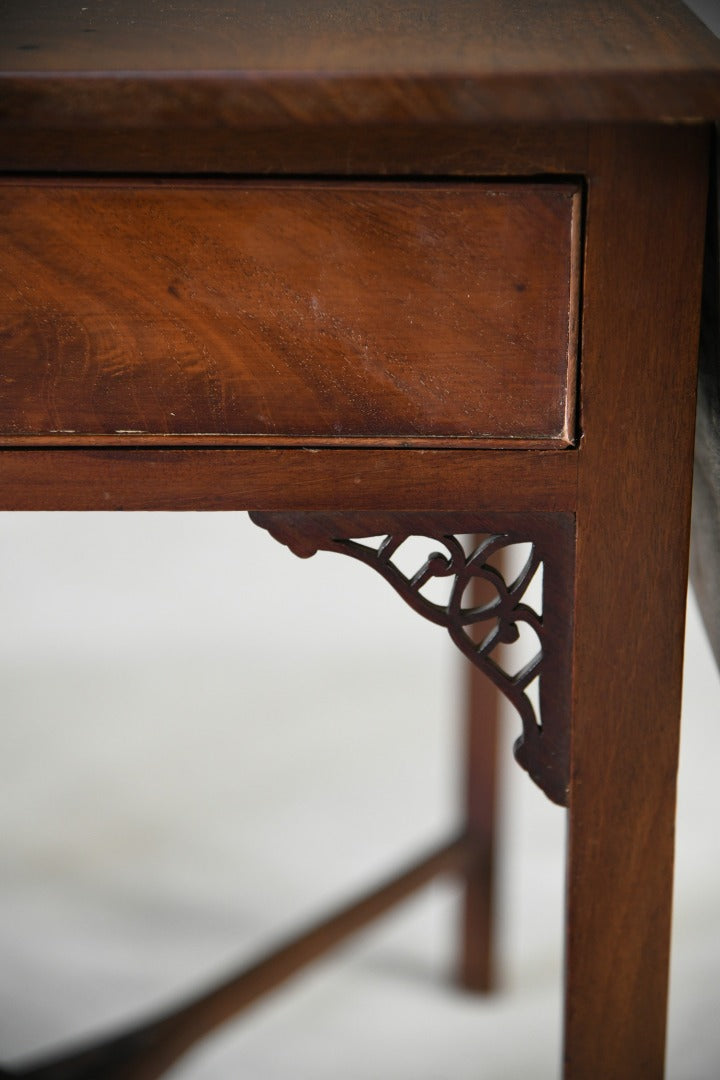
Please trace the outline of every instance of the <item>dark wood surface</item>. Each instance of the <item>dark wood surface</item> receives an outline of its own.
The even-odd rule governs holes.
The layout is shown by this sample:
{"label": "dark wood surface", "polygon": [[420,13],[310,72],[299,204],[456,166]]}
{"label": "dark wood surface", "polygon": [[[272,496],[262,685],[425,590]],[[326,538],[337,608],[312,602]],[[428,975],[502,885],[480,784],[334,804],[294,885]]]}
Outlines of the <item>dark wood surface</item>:
{"label": "dark wood surface", "polygon": [[574,0],[548,0],[540,6],[524,0],[509,5],[501,0],[446,0],[442,5],[421,0],[377,0],[371,5],[356,5],[338,0],[312,0],[300,6],[287,0],[215,0],[209,5],[189,0],[89,0],[84,6],[69,0],[3,0],[2,66],[10,71],[54,72],[243,71],[323,74],[440,74],[509,76],[515,73],[613,72],[619,84],[626,72],[700,72],[719,57],[708,34],[683,4],[672,0],[598,0],[589,6]]}
{"label": "dark wood surface", "polygon": [[[346,513],[332,514],[251,512],[251,519],[302,559],[322,550],[345,555],[380,574],[417,614],[447,631],[456,647],[488,677],[510,702],[522,725],[514,746],[514,757],[551,800],[563,806],[568,803],[571,664],[573,633],[573,573],[576,518],[572,514],[452,513]],[[397,565],[396,554],[412,535],[435,540],[437,549],[408,573]],[[504,581],[494,560],[500,551],[515,544],[531,545],[524,567],[512,580]],[[500,645],[517,642],[521,626],[534,634],[537,642],[532,656],[506,665]],[[467,596],[475,577],[483,578],[493,589],[494,601],[487,609],[474,609]],[[423,589],[441,578],[450,579],[447,602],[431,602]],[[531,606],[525,592],[534,578],[542,578],[542,612]],[[477,548],[468,550],[460,535],[471,533],[489,534]],[[527,690],[538,679],[539,709]],[[480,645],[474,638],[475,629],[484,630]]]}
{"label": "dark wood surface", "polygon": [[[500,812],[502,765],[499,755],[504,707],[500,690],[473,664],[464,664],[464,780],[462,809],[468,835],[475,846],[478,858],[468,867],[465,878],[462,907],[459,977],[461,985],[470,991],[486,993],[496,989],[499,983],[497,913],[499,909],[497,869],[501,823]],[[479,607],[494,601],[493,590],[486,580],[476,576],[473,583],[472,603]],[[509,578],[509,557],[501,552],[498,556],[500,572],[505,579]],[[484,634],[479,624],[473,634],[473,640],[480,645]],[[476,544],[482,538],[476,535]]]}
{"label": "dark wood surface", "polygon": [[0,441],[134,443],[241,436],[244,442],[301,439],[305,446],[363,438],[370,442],[474,439],[496,445],[567,444],[574,438],[577,296],[579,284],[579,192],[574,184],[225,183],[9,182],[0,185],[0,339],[2,343]]}
{"label": "dark wood surface", "polygon": [[[0,506],[4,509],[236,509],[452,513],[454,524],[485,512],[577,512],[577,573],[552,588],[575,591],[565,1043],[567,1080],[662,1076],[672,880],[674,799],[684,614],[697,322],[708,132],[697,122],[720,111],[720,45],[676,0],[552,0],[547,4],[490,0],[395,4],[214,4],[201,17],[193,4],[59,3],[4,3],[0,13],[0,168],[6,171],[125,173],[309,174],[322,176],[493,176],[586,178],[588,194],[578,450],[288,449],[21,448],[0,450]],[[229,1014],[229,998],[204,1014],[203,1025]],[[80,241],[91,222],[77,214],[73,227]],[[27,400],[26,415],[53,405]],[[23,378],[24,366],[16,355],[14,375]],[[66,234],[67,261],[76,240]]]}
{"label": "dark wood surface", "polygon": [[319,125],[233,131],[216,124],[191,130],[123,128],[120,116],[113,126],[97,131],[78,126],[57,129],[3,128],[0,118],[0,167],[14,173],[43,173],[135,175],[209,175],[375,177],[379,176],[408,177],[426,176],[449,177],[583,175],[587,162],[585,126],[577,123],[556,130],[542,125],[485,125],[481,128],[454,123],[433,127],[431,139],[426,129],[411,123],[324,126]]}
{"label": "dark wood surface", "polygon": [[565,1056],[568,1077],[662,1077],[672,890],[673,842],[687,568],[700,289],[709,143],[708,129],[598,130],[593,140],[588,190],[587,254],[583,327],[582,406],[583,439],[579,454],[573,728],[571,747]]}
{"label": "dark wood surface", "polygon": [[379,0],[371,5],[324,0],[299,5],[283,0],[217,0],[211,6],[155,0],[78,4],[65,0],[6,0],[2,7],[0,67],[6,74],[2,124],[55,130],[80,124],[92,130],[120,123],[127,128],[173,127],[183,131],[216,123],[234,129],[308,124],[427,123],[612,119],[651,119],[707,116],[720,107],[720,48],[704,26],[677,0],[598,0],[593,4],[568,1],[447,0],[443,2]]}
{"label": "dark wood surface", "polygon": [[242,510],[254,507],[282,510],[317,510],[366,509],[407,510],[420,507],[466,511],[469,505],[501,510],[574,510],[577,486],[577,454],[573,451],[539,451],[531,453],[512,451],[433,450],[254,449],[232,450],[154,450],[140,449],[0,450],[0,510]]}

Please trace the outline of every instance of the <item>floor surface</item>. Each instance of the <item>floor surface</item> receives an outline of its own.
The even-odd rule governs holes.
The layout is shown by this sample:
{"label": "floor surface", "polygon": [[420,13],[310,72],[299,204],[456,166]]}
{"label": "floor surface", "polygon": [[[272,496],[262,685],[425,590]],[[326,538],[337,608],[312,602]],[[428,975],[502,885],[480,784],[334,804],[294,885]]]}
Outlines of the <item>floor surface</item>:
{"label": "floor surface", "polygon": [[[0,698],[0,1060],[14,1063],[128,1022],[221,974],[443,837],[456,819],[462,662],[442,630],[421,621],[370,570],[328,553],[300,562],[239,515],[15,515],[0,515]],[[500,938],[503,970],[501,991],[487,1000],[463,995],[452,986],[457,899],[453,883],[437,883],[202,1045],[171,1073],[174,1080],[489,1080],[556,1077],[559,1059],[564,812],[547,802],[510,759],[517,722],[506,717]],[[720,1075],[720,784],[720,683],[691,602],[688,626],[668,1071],[670,1080],[712,1080]]]}

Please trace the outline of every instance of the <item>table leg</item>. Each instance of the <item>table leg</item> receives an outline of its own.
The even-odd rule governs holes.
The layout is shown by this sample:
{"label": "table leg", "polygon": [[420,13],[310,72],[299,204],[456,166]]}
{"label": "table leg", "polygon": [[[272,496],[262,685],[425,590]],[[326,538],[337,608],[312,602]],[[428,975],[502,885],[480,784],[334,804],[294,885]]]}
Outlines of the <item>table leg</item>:
{"label": "table leg", "polygon": [[600,697],[578,725],[574,751],[569,820],[569,850],[565,1048],[565,1077],[577,1080],[621,1078],[649,1080],[663,1076],[672,891],[675,800],[680,698],[680,654],[684,611],[678,603],[673,631],[679,637],[675,662],[655,673],[665,704],[650,718],[646,703],[628,688],[628,716],[618,716]]}
{"label": "table leg", "polygon": [[672,890],[673,845],[693,443],[694,396],[708,143],[706,131],[642,129],[594,134],[588,195],[586,293],[583,321],[583,442],[580,450],[576,540],[574,682],[571,739],[565,1037],[565,1080],[656,1080],[663,1075]]}
{"label": "table leg", "polygon": [[[465,809],[466,827],[473,846],[474,857],[465,873],[462,907],[459,973],[461,985],[472,992],[490,992],[496,985],[496,945],[494,925],[498,787],[499,774],[498,739],[502,701],[500,693],[487,677],[472,664],[465,664],[464,733]],[[473,587],[473,603],[479,606],[491,599],[479,578],[475,580]]]}

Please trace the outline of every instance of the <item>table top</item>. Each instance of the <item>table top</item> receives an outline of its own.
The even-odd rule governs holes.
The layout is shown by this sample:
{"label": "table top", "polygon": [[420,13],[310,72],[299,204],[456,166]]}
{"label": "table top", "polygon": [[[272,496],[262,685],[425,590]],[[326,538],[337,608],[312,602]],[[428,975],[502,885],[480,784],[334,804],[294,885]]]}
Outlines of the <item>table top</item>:
{"label": "table top", "polygon": [[700,119],[720,115],[720,42],[679,0],[546,0],[541,6],[533,0],[375,0],[370,4],[352,4],[345,0],[310,0],[302,5],[286,0],[213,0],[213,4],[162,0],[86,0],[4,0],[0,17],[0,128],[122,125],[143,127],[182,120],[187,127],[226,123],[231,115],[233,125],[395,122],[515,122],[519,121]]}

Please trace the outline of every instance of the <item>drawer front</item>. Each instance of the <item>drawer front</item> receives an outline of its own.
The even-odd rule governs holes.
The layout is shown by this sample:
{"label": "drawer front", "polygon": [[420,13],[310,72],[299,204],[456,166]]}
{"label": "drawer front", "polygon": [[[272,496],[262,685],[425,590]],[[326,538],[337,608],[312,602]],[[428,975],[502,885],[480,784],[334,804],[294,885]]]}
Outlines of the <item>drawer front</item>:
{"label": "drawer front", "polygon": [[574,431],[579,192],[574,183],[253,182],[9,181],[0,184],[0,439],[4,442],[199,443],[422,445],[426,444],[569,445]]}

